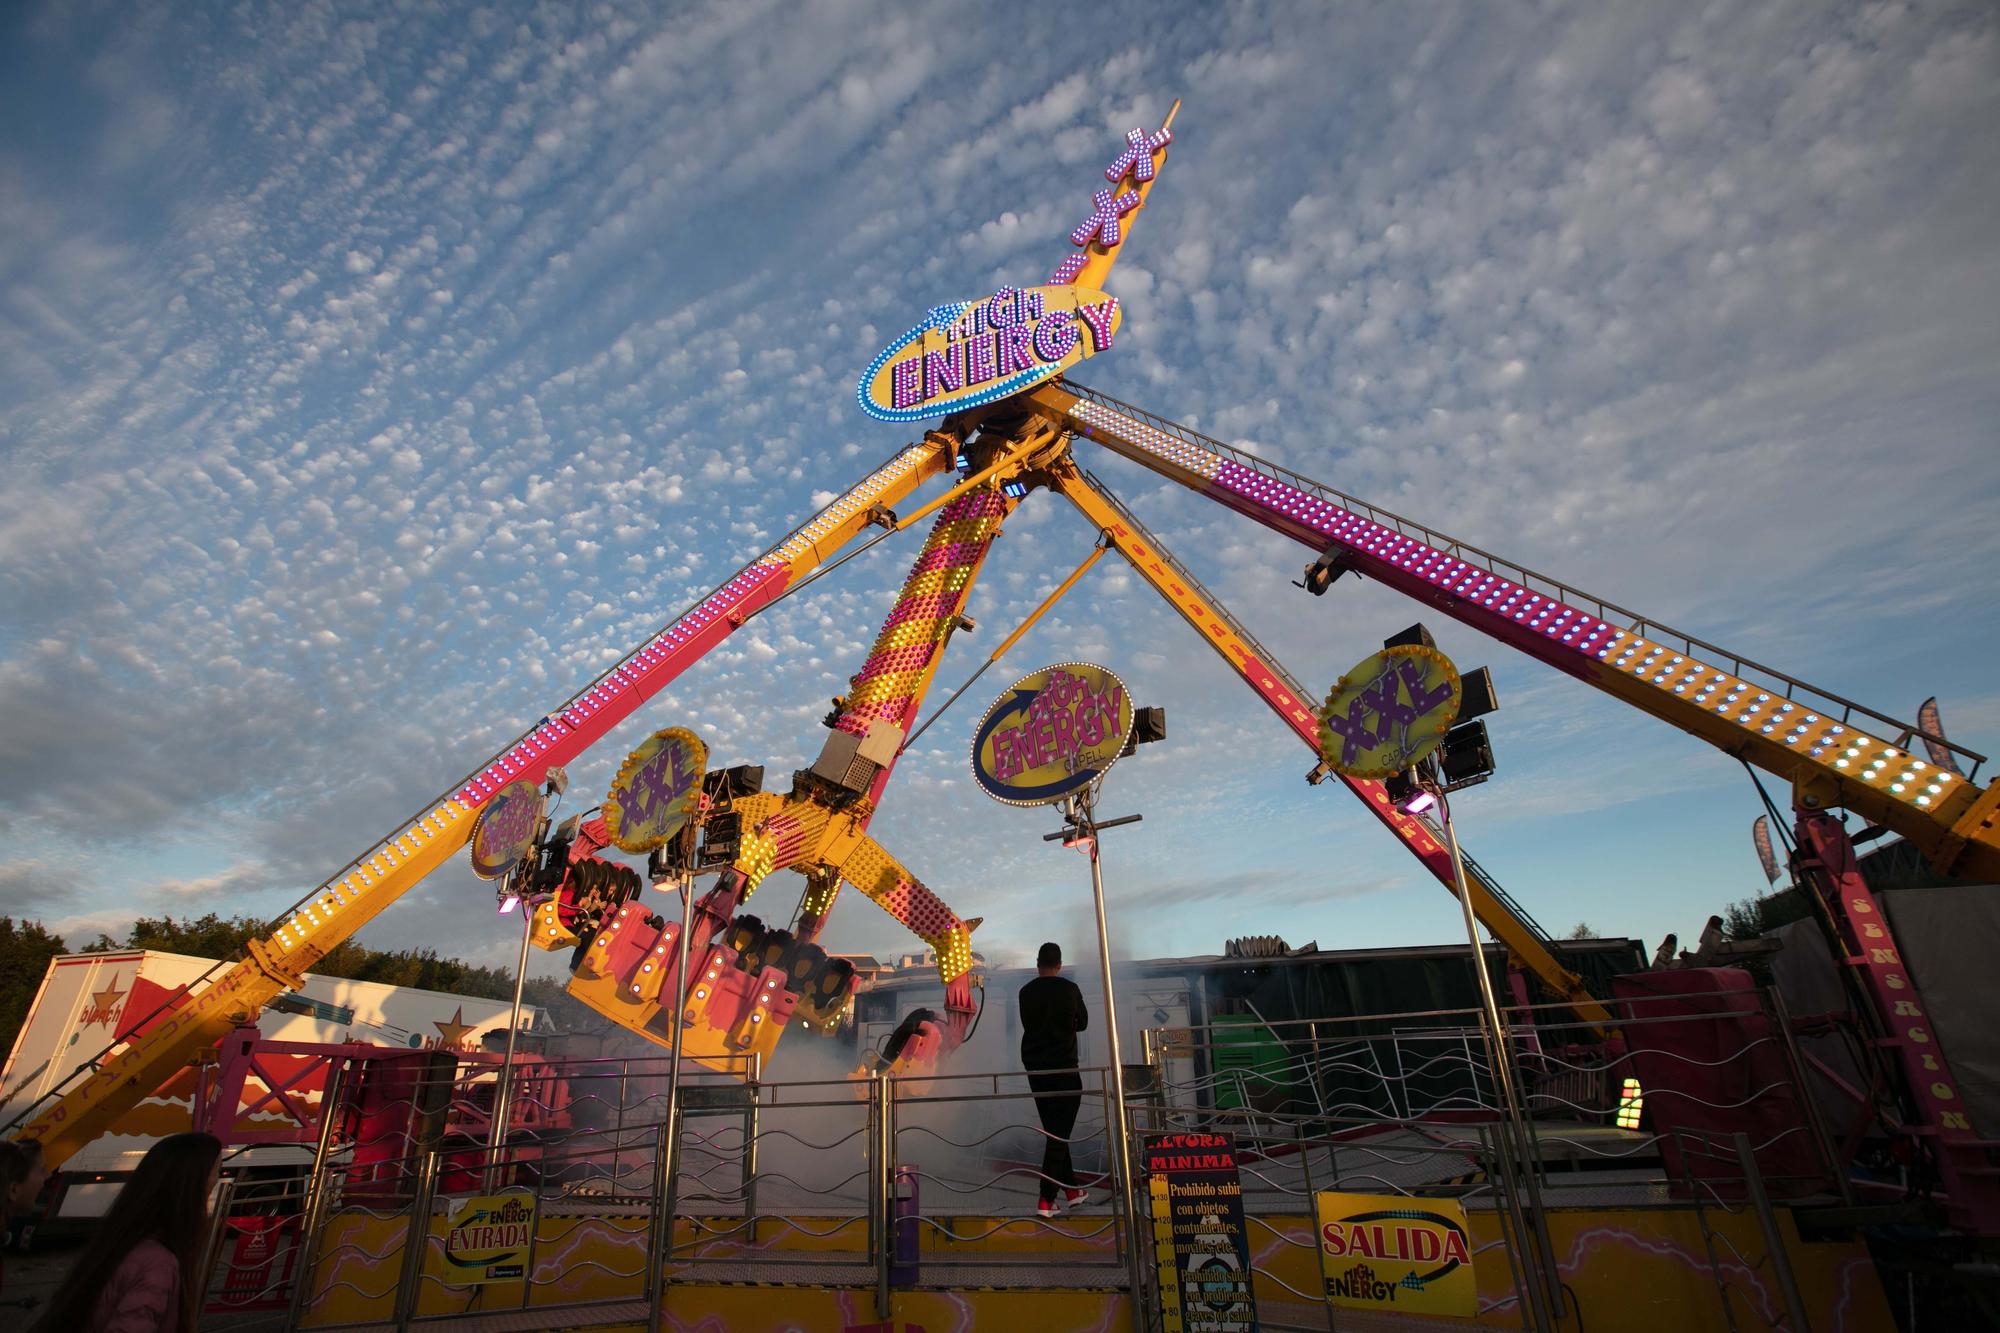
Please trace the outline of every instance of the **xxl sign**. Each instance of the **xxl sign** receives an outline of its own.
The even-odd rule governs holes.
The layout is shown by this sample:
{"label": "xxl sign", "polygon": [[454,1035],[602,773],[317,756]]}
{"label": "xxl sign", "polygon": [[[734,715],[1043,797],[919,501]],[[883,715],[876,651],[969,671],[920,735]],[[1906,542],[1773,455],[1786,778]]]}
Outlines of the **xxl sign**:
{"label": "xxl sign", "polygon": [[1042,669],[1020,679],[991,706],[975,733],[972,758],[975,780],[987,794],[1008,804],[1037,805],[1058,801],[1096,782],[1118,757],[1133,726],[1133,705],[1120,679],[1105,668],[1085,663],[1068,663]]}
{"label": "xxl sign", "polygon": [[654,733],[625,759],[602,806],[610,841],[625,852],[642,854],[663,846],[684,829],[699,811],[706,760],[706,746],[694,733],[682,728],[670,728]]}
{"label": "xxl sign", "polygon": [[1477,1296],[1465,1210],[1457,1200],[1325,1192],[1316,1195],[1316,1218],[1322,1270],[1329,1303],[1346,1308],[1469,1317],[1477,1314]]}
{"label": "xxl sign", "polygon": [[1021,392],[1112,346],[1122,316],[1118,300],[1093,289],[1059,285],[1021,289],[1003,288],[984,300],[952,303],[933,308],[923,323],[902,334],[878,355],[863,374],[856,392],[863,411],[883,421],[905,422],[936,417]]}
{"label": "xxl sign", "polygon": [[1415,644],[1388,648],[1363,660],[1338,680],[1319,712],[1318,743],[1323,760],[1335,771],[1356,778],[1386,778],[1423,760],[1441,743],[1459,711],[1463,694],[1461,679],[1449,659],[1437,650]]}

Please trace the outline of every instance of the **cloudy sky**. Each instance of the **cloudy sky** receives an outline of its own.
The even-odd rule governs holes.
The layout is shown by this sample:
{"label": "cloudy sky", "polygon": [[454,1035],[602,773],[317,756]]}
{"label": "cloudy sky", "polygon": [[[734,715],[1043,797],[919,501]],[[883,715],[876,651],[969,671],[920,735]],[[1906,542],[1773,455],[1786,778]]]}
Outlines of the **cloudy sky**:
{"label": "cloudy sky", "polygon": [[[1185,98],[1171,159],[1111,284],[1128,309],[1120,345],[1079,379],[1898,716],[1934,692],[1961,740],[2000,744],[1992,585],[2000,472],[2000,23],[1990,5],[980,5],[736,0],[724,5],[93,4],[6,5],[0,44],[0,912],[43,918],[79,943],[142,912],[276,912],[421,806],[911,436],[856,412],[851,384],[872,353],[933,304],[1044,276],[1126,131]],[[964,750],[979,707],[1015,673],[1074,656],[1103,661],[1169,714],[1170,738],[1114,772],[1105,809],[1147,819],[1106,839],[1120,949],[1142,955],[1209,952],[1247,932],[1340,946],[1448,941],[1456,906],[1343,792],[1302,783],[1309,757],[1143,587],[1109,560],[905,761],[876,830],[1011,962],[1049,935],[1084,943],[1084,863],[1040,842],[1050,817],[991,804],[969,787]],[[1460,800],[1465,843],[1547,925],[1658,938],[1762,887],[1748,836],[1756,797],[1733,761],[1465,630],[1433,621],[1447,652],[1496,671],[1498,778]],[[817,753],[826,703],[856,668],[920,537],[880,546],[751,625],[573,769],[572,809],[597,799],[629,743],[660,725],[694,725],[719,759],[789,772]],[[1373,585],[1314,599],[1292,587],[1307,553],[1115,459],[1086,458],[1304,680],[1320,689],[1414,612]],[[1039,494],[996,547],[939,698],[1088,550],[1087,525]],[[455,863],[362,935],[497,962],[513,950],[488,890]],[[887,953],[909,940],[865,899],[846,898],[829,943]],[[759,907],[788,913],[799,885],[779,877]]]}

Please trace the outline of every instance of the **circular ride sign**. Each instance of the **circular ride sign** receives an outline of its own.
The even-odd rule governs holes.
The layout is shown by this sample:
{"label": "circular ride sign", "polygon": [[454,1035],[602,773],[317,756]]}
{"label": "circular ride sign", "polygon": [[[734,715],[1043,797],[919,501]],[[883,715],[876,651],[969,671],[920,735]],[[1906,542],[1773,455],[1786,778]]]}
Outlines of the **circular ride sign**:
{"label": "circular ride sign", "polygon": [[518,780],[505,786],[481,809],[469,845],[471,869],[482,879],[494,880],[505,877],[532,849],[542,813],[543,799],[538,784],[525,780]]}
{"label": "circular ride sign", "polygon": [[1132,729],[1134,709],[1121,680],[1109,670],[1089,663],[1065,663],[1041,669],[1016,681],[988,710],[975,733],[972,748],[973,773],[980,788],[997,801],[1030,807],[1056,802],[1098,781],[1119,756]]}
{"label": "circular ride sign", "polygon": [[1442,741],[1461,708],[1463,690],[1460,677],[1450,660],[1438,650],[1416,644],[1388,648],[1363,660],[1337,681],[1319,712],[1318,744],[1322,759],[1335,771],[1356,778],[1386,778],[1426,758]]}
{"label": "circular ride sign", "polygon": [[625,758],[604,801],[603,814],[611,842],[624,852],[644,854],[667,844],[698,814],[707,757],[705,745],[694,733],[683,728],[669,728],[656,732]]}

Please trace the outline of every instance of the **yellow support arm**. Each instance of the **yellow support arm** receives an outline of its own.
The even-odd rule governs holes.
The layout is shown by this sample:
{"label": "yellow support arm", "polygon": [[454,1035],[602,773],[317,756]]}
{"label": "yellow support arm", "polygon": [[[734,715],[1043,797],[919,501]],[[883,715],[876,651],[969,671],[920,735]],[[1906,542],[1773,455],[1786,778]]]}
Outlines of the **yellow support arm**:
{"label": "yellow support arm", "polygon": [[[1071,464],[1053,471],[1054,486],[1108,537],[1130,564],[1317,755],[1318,749],[1315,704],[1235,619],[1128,510]],[[1475,915],[1505,945],[1516,964],[1527,969],[1589,1024],[1608,1027],[1612,1016],[1584,985],[1581,978],[1557,961],[1541,938],[1508,904],[1503,895],[1468,863],[1465,876]],[[1335,775],[1452,891],[1454,880],[1448,851],[1428,823],[1395,809],[1380,782]]]}
{"label": "yellow support arm", "polygon": [[303,974],[466,844],[480,808],[508,780],[541,781],[549,769],[569,762],[700,657],[870,525],[879,507],[897,504],[930,478],[950,471],[960,440],[950,432],[932,431],[922,443],[909,445],[657,634],[447,795],[441,796],[285,914],[269,937],[250,943],[249,955],[181,999],[147,1032],[104,1051],[50,1096],[30,1107],[17,1133],[40,1141],[52,1169],[102,1133],[197,1055],[284,992],[301,984]]}

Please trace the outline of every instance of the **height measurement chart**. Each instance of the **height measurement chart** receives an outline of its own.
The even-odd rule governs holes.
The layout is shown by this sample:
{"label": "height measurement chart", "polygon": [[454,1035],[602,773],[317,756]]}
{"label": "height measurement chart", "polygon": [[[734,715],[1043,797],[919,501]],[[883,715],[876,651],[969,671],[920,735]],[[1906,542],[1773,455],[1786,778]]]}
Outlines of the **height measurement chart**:
{"label": "height measurement chart", "polygon": [[1233,1134],[1179,1133],[1148,1137],[1145,1157],[1164,1333],[1256,1333],[1258,1326]]}

